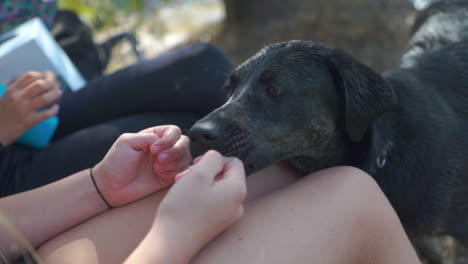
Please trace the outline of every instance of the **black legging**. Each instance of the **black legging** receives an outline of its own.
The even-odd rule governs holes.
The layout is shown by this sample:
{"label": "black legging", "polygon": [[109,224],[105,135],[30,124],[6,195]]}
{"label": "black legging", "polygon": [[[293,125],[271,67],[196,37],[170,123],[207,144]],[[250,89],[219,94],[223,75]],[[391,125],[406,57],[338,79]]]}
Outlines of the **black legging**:
{"label": "black legging", "polygon": [[104,155],[119,135],[126,132],[135,132],[154,125],[173,124],[186,130],[198,119],[224,102],[225,93],[222,87],[227,75],[232,70],[232,64],[217,48],[208,44],[197,44],[129,67],[112,74],[93,80],[84,88],[78,92],[65,94],[60,102],[60,123],[53,140],[49,146],[40,151],[17,144],[13,144],[0,153],[0,197],[32,189],[53,182],[78,171],[94,166]]}

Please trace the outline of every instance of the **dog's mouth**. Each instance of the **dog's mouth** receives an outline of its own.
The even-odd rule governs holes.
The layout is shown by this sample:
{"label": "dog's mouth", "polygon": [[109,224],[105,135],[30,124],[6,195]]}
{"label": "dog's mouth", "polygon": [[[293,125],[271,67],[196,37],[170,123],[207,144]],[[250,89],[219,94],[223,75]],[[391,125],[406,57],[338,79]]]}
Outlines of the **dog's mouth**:
{"label": "dog's mouth", "polygon": [[190,150],[194,158],[195,157],[202,155],[207,151],[212,149],[218,151],[224,156],[231,157],[235,157],[241,160],[244,164],[246,174],[248,175],[266,167],[276,161],[274,158],[274,148],[268,143],[264,142],[259,138],[251,133],[249,130],[231,123],[223,123],[225,124],[216,123],[208,125],[202,123],[194,126],[189,133],[191,141],[190,146]]}
{"label": "dog's mouth", "polygon": [[253,149],[253,142],[251,142],[251,134],[247,130],[239,128],[234,128],[230,127],[230,129],[223,132],[221,136],[215,137],[211,139],[198,140],[196,139],[191,139],[190,149],[193,156],[198,156],[203,154],[207,151],[211,149],[215,150],[221,153],[222,155],[232,157],[236,157],[244,161],[249,152]]}
{"label": "dog's mouth", "polygon": [[247,130],[240,130],[238,132],[232,133],[230,137],[224,139],[226,144],[221,145],[218,149],[214,148],[225,156],[233,156],[238,158],[242,160],[243,156],[244,158],[252,148],[252,144],[249,142],[249,138],[250,134]]}
{"label": "dog's mouth", "polygon": [[249,175],[271,165],[275,162],[273,152],[266,149],[270,149],[264,146],[260,143],[254,140],[252,136],[247,136],[242,134],[238,134],[229,140],[226,144],[219,148],[213,148],[218,151],[223,155],[229,157],[235,157],[239,159],[243,162],[246,174]]}

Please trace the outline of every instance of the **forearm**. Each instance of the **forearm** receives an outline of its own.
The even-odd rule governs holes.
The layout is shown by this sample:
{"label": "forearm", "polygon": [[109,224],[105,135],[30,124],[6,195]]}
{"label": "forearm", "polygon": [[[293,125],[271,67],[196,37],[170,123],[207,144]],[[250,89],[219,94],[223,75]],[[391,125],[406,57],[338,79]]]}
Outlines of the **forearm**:
{"label": "forearm", "polygon": [[[64,179],[34,190],[7,197],[0,200],[0,212],[13,224],[15,229],[22,233],[35,248],[45,241],[70,228],[108,209],[96,191],[89,174],[89,170],[85,170],[77,173]],[[14,242],[13,238],[6,234],[4,229],[0,228],[0,248],[12,256],[13,252],[7,252],[11,247]]]}

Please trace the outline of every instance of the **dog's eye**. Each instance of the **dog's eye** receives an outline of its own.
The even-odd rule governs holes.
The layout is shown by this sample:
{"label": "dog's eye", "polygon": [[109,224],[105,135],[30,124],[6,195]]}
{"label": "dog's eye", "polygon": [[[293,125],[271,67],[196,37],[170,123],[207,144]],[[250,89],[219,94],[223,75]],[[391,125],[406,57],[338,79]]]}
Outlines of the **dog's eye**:
{"label": "dog's eye", "polygon": [[270,84],[274,81],[274,77],[275,77],[273,72],[268,70],[267,70],[263,72],[262,73],[259,78],[259,82],[265,85]]}
{"label": "dog's eye", "polygon": [[277,89],[276,89],[271,85],[270,85],[266,87],[266,92],[268,96],[273,97],[279,97],[285,94],[285,92],[284,91],[280,91]]}
{"label": "dog's eye", "polygon": [[265,90],[268,96],[273,97],[278,97],[283,95],[284,93],[275,88],[275,75],[272,71],[268,71],[268,70],[261,74],[259,78],[259,82],[265,87]]}
{"label": "dog's eye", "polygon": [[234,90],[234,86],[229,82],[224,85],[224,90],[225,90],[229,93],[233,91]]}
{"label": "dog's eye", "polygon": [[224,88],[228,93],[232,93],[234,90],[238,85],[238,79],[235,75],[231,75],[224,86]]}

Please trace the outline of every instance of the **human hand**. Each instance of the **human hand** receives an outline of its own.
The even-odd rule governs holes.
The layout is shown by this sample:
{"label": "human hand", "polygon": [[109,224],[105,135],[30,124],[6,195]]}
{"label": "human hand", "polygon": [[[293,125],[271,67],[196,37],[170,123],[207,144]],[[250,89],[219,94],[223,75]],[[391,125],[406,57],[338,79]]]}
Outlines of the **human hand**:
{"label": "human hand", "polygon": [[59,106],[55,104],[43,111],[39,112],[37,111],[54,103],[61,97],[62,93],[59,82],[58,82],[54,73],[50,72],[27,72],[11,84],[3,96],[0,100],[0,123],[2,127],[0,131],[0,142],[5,146],[10,144],[35,125],[57,114],[59,110]]}
{"label": "human hand", "polygon": [[189,148],[189,139],[185,136],[181,135],[181,131],[177,126],[167,125],[146,129],[137,133],[129,133],[121,135],[108,152],[102,161],[94,167],[93,172],[97,186],[110,205],[114,207],[124,205],[146,196],[152,193],[160,190],[172,184],[176,175],[186,169],[191,160]]}
{"label": "human hand", "polygon": [[[162,201],[157,211],[153,226],[147,237],[147,241],[152,239],[168,247],[164,251],[173,253],[177,250],[177,256],[170,256],[174,263],[184,263],[194,256],[202,247],[243,215],[243,202],[246,196],[246,188],[244,167],[241,161],[235,158],[224,158],[216,151],[208,151],[197,163],[181,174],[176,177],[176,181]],[[175,258],[185,258],[182,260],[175,261]]]}

